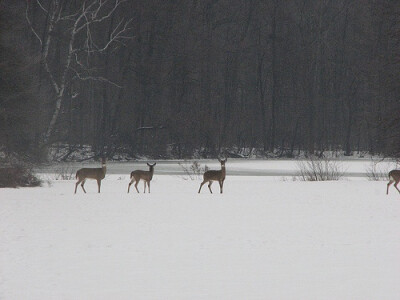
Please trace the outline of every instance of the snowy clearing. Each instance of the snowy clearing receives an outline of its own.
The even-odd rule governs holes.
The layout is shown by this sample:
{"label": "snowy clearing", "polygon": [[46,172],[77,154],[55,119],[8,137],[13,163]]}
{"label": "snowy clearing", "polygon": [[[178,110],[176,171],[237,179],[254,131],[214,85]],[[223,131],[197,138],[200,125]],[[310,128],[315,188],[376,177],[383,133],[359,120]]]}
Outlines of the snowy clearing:
{"label": "snowy clearing", "polygon": [[227,176],[224,187],[224,194],[219,194],[218,184],[214,183],[212,196],[205,185],[201,194],[196,194],[201,180],[183,180],[180,176],[158,175],[156,170],[151,186],[151,194],[143,194],[143,182],[139,186],[141,194],[134,192],[126,193],[129,179],[127,174],[108,175],[102,184],[102,193],[98,195],[96,181],[88,181],[85,186],[88,193],[84,195],[79,186],[78,194],[73,195],[74,181],[51,181],[52,185],[39,188],[11,189],[0,189],[0,299],[363,299],[400,299],[400,194],[392,187],[386,197],[386,182],[373,182],[362,180],[331,182],[294,182],[263,176]]}

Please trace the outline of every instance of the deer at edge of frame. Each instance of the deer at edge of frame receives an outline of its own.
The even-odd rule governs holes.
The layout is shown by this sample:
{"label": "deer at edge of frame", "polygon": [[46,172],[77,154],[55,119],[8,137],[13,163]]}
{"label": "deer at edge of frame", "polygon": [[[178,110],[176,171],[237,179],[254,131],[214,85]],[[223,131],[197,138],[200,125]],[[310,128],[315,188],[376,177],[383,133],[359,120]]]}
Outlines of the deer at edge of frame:
{"label": "deer at edge of frame", "polygon": [[387,185],[387,193],[388,195],[390,185],[394,182],[394,186],[400,194],[400,191],[398,187],[397,186],[400,181],[400,170],[391,170],[388,175],[389,175],[389,183]]}

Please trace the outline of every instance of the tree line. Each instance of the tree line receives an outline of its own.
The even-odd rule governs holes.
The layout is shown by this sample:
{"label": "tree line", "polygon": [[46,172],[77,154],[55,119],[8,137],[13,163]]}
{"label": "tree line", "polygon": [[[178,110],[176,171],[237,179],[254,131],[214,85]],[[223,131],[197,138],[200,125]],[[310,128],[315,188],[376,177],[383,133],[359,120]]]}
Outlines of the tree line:
{"label": "tree line", "polygon": [[73,151],[83,145],[89,145],[98,151],[116,152],[125,151],[133,156],[140,155],[183,158],[192,156],[211,157],[229,149],[230,154],[247,155],[251,154],[293,157],[301,151],[320,154],[326,151],[341,151],[349,156],[353,151],[400,155],[400,64],[400,5],[399,1],[349,0],[146,0],[30,0],[25,2],[2,0],[0,22],[2,63],[0,67],[0,138],[3,149],[26,151],[33,157],[50,145],[65,144]]}

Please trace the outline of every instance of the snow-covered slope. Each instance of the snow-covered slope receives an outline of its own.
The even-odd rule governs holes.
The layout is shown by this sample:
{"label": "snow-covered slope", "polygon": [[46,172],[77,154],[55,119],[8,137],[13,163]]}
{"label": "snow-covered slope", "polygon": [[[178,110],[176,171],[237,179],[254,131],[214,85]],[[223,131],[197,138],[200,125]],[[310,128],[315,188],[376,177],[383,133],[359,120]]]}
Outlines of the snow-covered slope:
{"label": "snow-covered slope", "polygon": [[260,176],[227,176],[223,194],[218,194],[219,186],[214,182],[212,196],[205,185],[201,194],[196,194],[200,181],[184,180],[178,176],[155,175],[151,185],[151,194],[127,193],[128,175],[108,175],[102,185],[102,194],[97,194],[96,182],[88,181],[86,185],[87,195],[80,190],[74,195],[74,181],[53,181],[51,187],[16,189],[0,189],[0,299],[332,299],[400,299],[400,196],[394,188],[386,197],[386,182],[352,181],[326,182],[294,182],[277,180]]}

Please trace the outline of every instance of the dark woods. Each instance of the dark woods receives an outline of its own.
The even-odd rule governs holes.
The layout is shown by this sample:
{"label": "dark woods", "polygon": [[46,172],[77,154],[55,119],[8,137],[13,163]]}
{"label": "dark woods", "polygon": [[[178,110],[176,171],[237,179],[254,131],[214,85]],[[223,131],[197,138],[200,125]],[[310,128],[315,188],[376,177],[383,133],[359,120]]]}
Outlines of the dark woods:
{"label": "dark woods", "polygon": [[36,155],[39,148],[58,143],[70,145],[71,151],[83,145],[89,145],[98,150],[107,149],[108,153],[126,151],[131,154],[165,157],[215,156],[223,150],[246,154],[252,149],[258,149],[259,153],[294,157],[300,150],[319,153],[327,150],[342,151],[349,156],[353,150],[392,155],[400,155],[400,63],[400,2],[388,0],[320,0],[316,1],[294,0],[214,0],[78,1],[62,0],[20,1],[2,0],[0,4],[1,61],[0,68],[0,142],[4,149]]}

